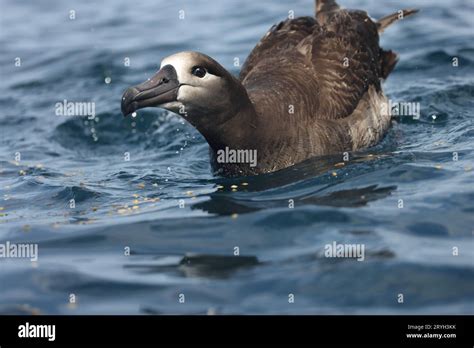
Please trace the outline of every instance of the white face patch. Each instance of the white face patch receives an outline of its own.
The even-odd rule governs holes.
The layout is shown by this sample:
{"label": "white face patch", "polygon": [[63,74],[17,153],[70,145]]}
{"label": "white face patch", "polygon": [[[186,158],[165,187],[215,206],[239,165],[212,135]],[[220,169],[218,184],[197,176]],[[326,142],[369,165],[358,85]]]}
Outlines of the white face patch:
{"label": "white face patch", "polygon": [[161,64],[160,69],[164,66],[169,65],[173,66],[177,73],[178,81],[182,84],[187,84],[187,83],[191,84],[191,80],[193,76],[190,71],[194,65],[194,58],[192,53],[186,52],[182,52],[170,56],[164,59]]}
{"label": "white face patch", "polygon": [[201,60],[198,53],[192,52],[181,52],[165,58],[161,63],[160,69],[167,65],[172,65],[176,72],[178,80],[181,86],[178,91],[177,102],[188,107],[192,105],[209,106],[210,108],[213,99],[218,99],[217,93],[221,92],[223,81],[221,77],[208,73],[202,78],[196,76],[192,74],[193,67],[200,66]]}

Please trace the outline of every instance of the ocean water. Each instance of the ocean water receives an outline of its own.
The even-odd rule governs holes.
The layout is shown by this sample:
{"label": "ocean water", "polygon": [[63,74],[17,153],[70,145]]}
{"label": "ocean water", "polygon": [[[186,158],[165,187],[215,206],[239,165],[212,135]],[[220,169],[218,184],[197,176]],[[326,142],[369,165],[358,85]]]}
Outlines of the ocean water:
{"label": "ocean water", "polygon": [[[420,118],[396,117],[385,139],[375,147],[351,155],[351,160],[341,167],[341,158],[317,158],[269,175],[229,179],[212,175],[207,144],[198,132],[180,118],[160,109],[139,110],[137,117],[124,119],[119,111],[123,90],[152,76],[165,56],[183,50],[196,50],[209,54],[237,75],[234,57],[242,62],[266,30],[293,11],[296,16],[313,14],[312,0],[282,1],[102,1],[100,6],[92,1],[25,1],[1,0],[0,29],[0,243],[37,243],[39,260],[0,258],[0,314],[32,313],[55,314],[347,314],[421,314],[474,313],[474,213],[474,126],[474,3],[470,1],[411,1],[340,0],[342,6],[367,10],[376,19],[402,8],[419,7],[422,12],[389,28],[381,38],[382,46],[400,53],[400,63],[383,87],[392,101],[420,103]],[[324,247],[332,242],[365,246],[365,260],[325,257]],[[66,101],[95,103],[96,118],[55,115],[56,104]]]}

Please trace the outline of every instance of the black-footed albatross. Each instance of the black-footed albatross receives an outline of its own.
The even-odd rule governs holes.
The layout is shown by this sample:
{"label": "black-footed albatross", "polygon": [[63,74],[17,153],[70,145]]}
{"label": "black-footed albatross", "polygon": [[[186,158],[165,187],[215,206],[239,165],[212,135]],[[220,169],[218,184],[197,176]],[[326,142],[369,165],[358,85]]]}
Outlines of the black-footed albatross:
{"label": "black-footed albatross", "polygon": [[311,157],[355,151],[371,146],[380,141],[390,125],[390,110],[387,110],[388,101],[381,88],[381,80],[386,79],[398,61],[395,52],[382,50],[379,45],[379,34],[391,24],[418,11],[412,9],[402,10],[376,21],[372,20],[365,11],[343,9],[333,0],[316,0],[316,17],[300,17],[283,21],[269,30],[249,55],[237,79],[211,57],[201,53],[188,51],[171,55],[162,61],[160,70],[148,81],[126,90],[122,99],[122,111],[125,116],[145,107],[159,107],[179,114],[196,128],[209,143],[213,167],[220,174],[229,176],[262,174],[286,168]]}

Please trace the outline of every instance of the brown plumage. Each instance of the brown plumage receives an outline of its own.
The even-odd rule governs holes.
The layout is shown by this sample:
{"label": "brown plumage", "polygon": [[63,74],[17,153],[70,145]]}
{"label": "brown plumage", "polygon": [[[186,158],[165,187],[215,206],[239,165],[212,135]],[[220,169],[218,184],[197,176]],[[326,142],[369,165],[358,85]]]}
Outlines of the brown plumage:
{"label": "brown plumage", "polygon": [[[191,93],[177,97],[176,101],[189,108],[188,121],[202,133],[211,146],[211,152],[215,161],[218,151],[224,148],[256,150],[258,159],[255,168],[245,163],[214,163],[216,168],[226,175],[258,174],[282,169],[314,156],[342,153],[366,148],[380,141],[390,124],[390,114],[382,112],[382,105],[387,102],[381,88],[381,80],[386,79],[397,63],[397,55],[391,51],[385,51],[379,47],[379,33],[396,20],[413,14],[417,10],[405,10],[383,18],[376,23],[363,11],[342,9],[332,0],[318,0],[315,17],[303,17],[286,20],[272,27],[264,36],[250,54],[241,70],[238,80],[228,74],[217,62],[202,54],[189,52],[166,58],[171,65],[202,67],[212,74],[212,70],[218,71],[224,101],[217,105],[199,103],[203,98]],[[160,106],[176,112],[176,104],[161,104]]]}

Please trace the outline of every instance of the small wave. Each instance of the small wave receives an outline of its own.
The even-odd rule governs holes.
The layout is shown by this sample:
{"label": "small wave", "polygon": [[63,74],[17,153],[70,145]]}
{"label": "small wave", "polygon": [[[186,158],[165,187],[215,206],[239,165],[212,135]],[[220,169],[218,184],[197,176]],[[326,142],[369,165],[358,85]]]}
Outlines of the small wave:
{"label": "small wave", "polygon": [[421,53],[413,57],[403,59],[398,63],[395,71],[398,73],[417,71],[424,71],[436,69],[442,69],[453,68],[453,58],[457,57],[458,69],[464,69],[473,66],[473,61],[470,54],[470,48],[465,50],[460,50],[455,54],[450,54],[444,50],[435,50]]}
{"label": "small wave", "polygon": [[93,190],[84,187],[76,186],[70,186],[72,187],[67,187],[63,189],[56,194],[55,199],[57,199],[65,202],[69,202],[69,200],[74,199],[75,203],[81,203],[90,200],[96,199],[102,196],[103,194]]}

